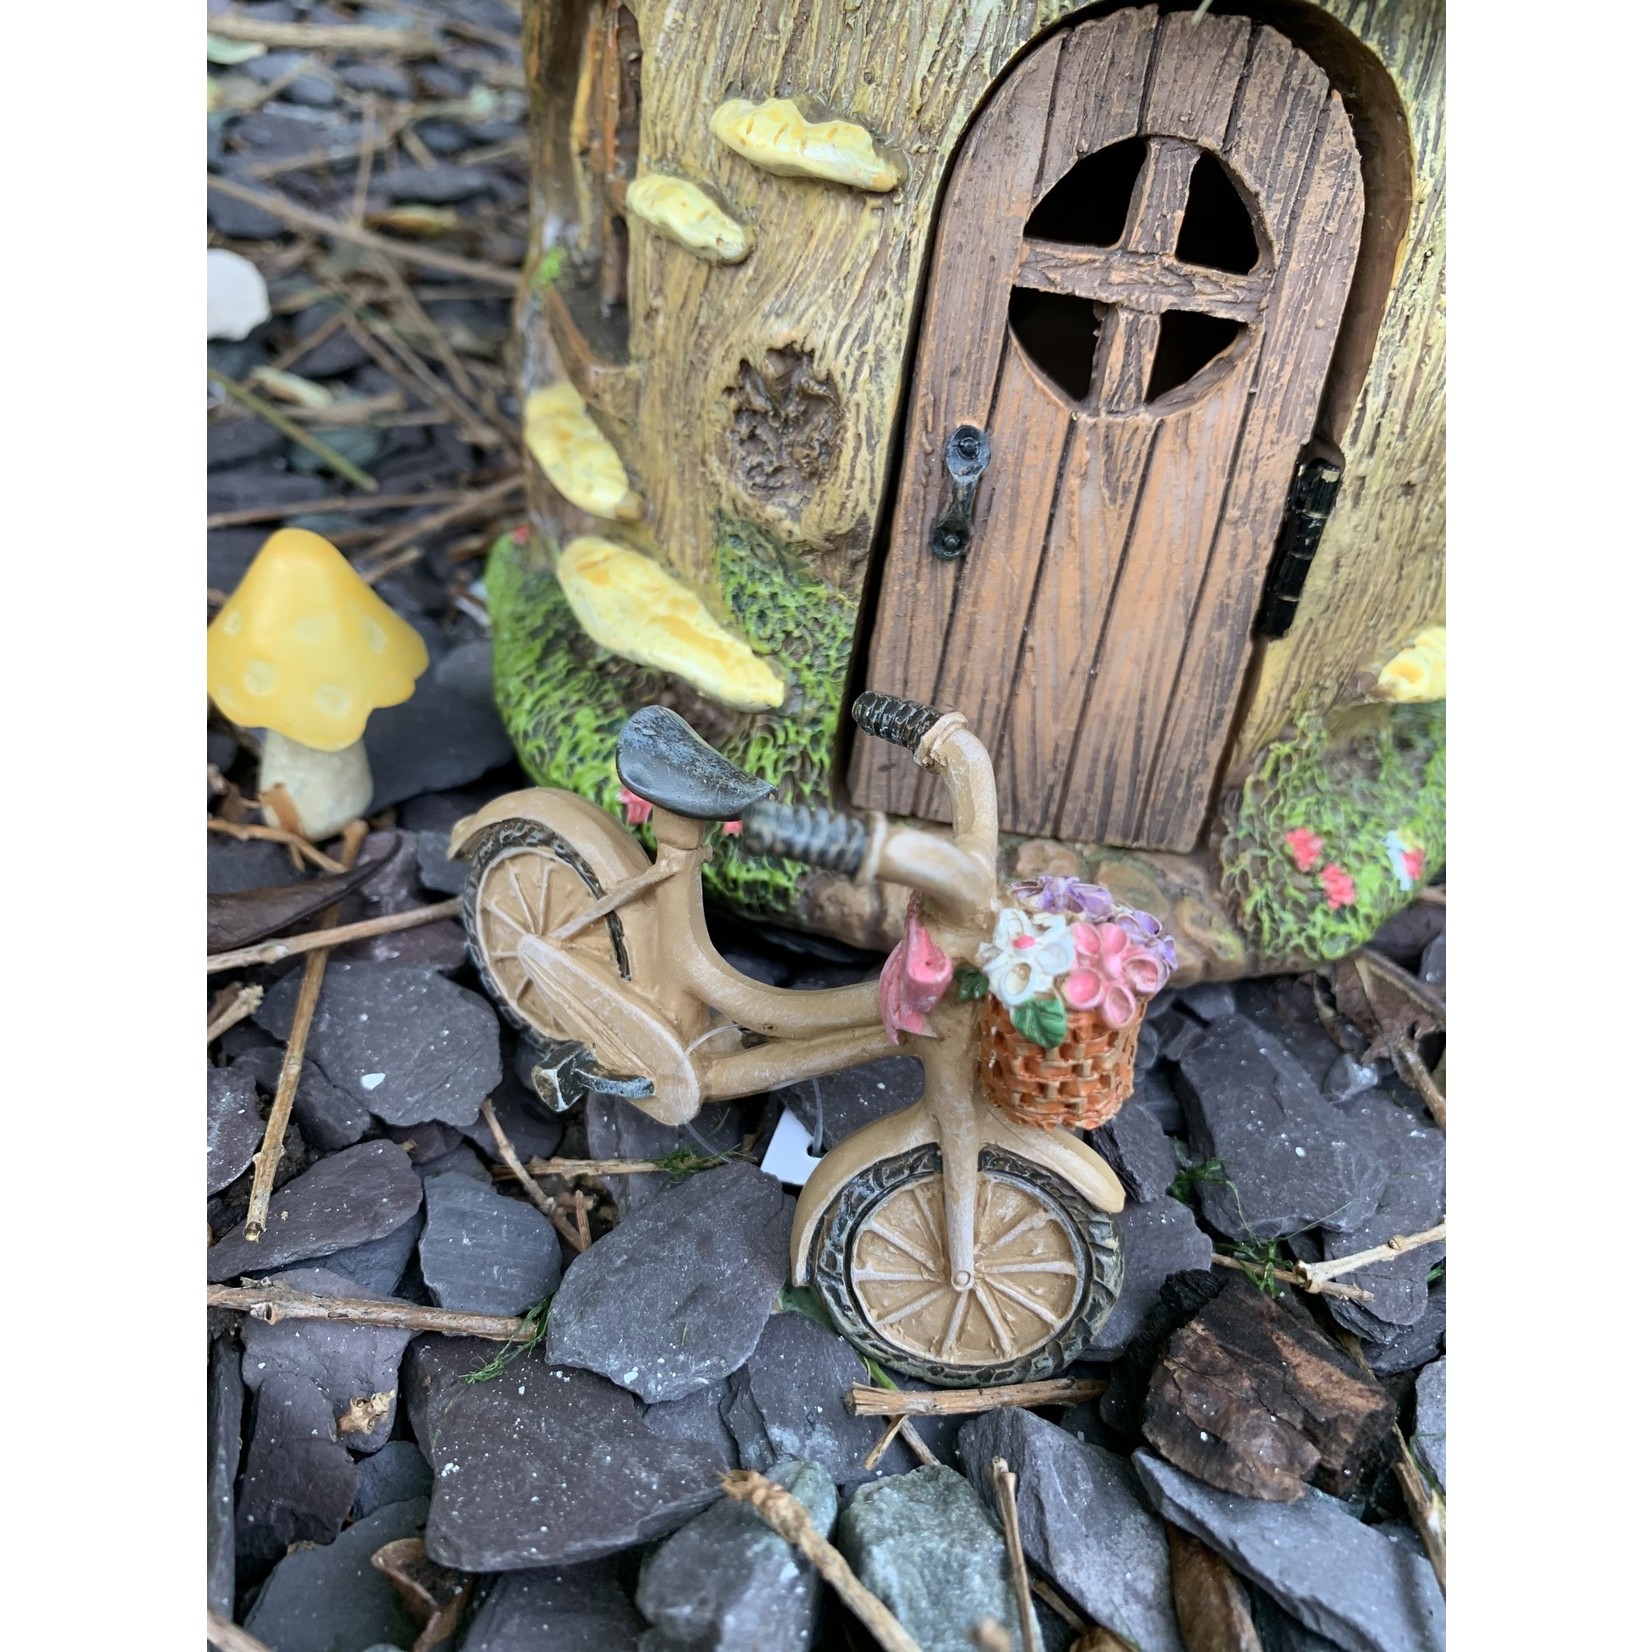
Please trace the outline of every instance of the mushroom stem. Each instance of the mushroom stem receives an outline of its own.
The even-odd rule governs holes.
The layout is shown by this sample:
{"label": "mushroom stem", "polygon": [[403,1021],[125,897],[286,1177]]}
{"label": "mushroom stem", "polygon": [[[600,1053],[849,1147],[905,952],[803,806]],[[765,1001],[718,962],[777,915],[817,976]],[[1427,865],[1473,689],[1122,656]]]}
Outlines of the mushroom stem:
{"label": "mushroom stem", "polygon": [[[278,783],[284,786],[296,810],[302,832],[314,842],[335,834],[351,821],[364,815],[372,799],[373,785],[363,741],[359,739],[338,751],[324,752],[302,744],[272,729],[266,729],[259,775],[259,788],[265,792]],[[267,808],[264,819],[271,824],[280,824]]]}

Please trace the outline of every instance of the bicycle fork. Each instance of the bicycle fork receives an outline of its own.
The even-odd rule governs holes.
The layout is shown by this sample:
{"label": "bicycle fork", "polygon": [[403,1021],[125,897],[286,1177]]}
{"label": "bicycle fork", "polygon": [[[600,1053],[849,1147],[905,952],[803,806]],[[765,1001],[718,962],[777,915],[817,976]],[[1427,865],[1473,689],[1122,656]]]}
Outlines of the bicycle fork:
{"label": "bicycle fork", "polygon": [[[945,1237],[950,1283],[956,1291],[967,1291],[974,1281],[978,1164],[981,1141],[979,1102],[976,1097],[975,1055],[972,1018],[967,1011],[957,1018],[965,1023],[964,1028],[937,1028],[943,1036],[915,1041],[913,1052],[921,1058],[925,1072],[925,1101],[934,1123],[941,1153]],[[936,1020],[951,1020],[961,1006],[948,1006],[936,1012]]]}

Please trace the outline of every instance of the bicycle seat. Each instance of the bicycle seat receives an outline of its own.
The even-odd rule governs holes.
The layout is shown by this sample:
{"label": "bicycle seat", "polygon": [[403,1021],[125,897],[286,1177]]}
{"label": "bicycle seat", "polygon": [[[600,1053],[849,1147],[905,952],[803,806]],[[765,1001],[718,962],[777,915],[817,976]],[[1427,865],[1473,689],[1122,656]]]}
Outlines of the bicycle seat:
{"label": "bicycle seat", "polygon": [[703,739],[678,715],[664,706],[651,705],[639,710],[627,720],[619,738],[616,765],[621,783],[635,795],[669,812],[691,819],[725,821],[737,818],[751,803],[775,796],[773,785],[733,765]]}

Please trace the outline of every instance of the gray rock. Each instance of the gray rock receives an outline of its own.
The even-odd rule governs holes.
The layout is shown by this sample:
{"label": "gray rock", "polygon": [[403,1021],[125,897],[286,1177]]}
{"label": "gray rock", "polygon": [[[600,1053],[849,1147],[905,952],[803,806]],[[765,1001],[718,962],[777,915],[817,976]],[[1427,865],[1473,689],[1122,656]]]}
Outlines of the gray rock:
{"label": "gray rock", "polygon": [[1443,995],[1446,987],[1446,937],[1443,932],[1430,941],[1423,951],[1418,971],[1418,977],[1424,984],[1434,988]]}
{"label": "gray rock", "polygon": [[214,1194],[233,1183],[249,1166],[261,1143],[265,1123],[257,1112],[255,1087],[251,1076],[235,1067],[221,1068],[208,1064],[207,1155],[207,1193]]}
{"label": "gray rock", "polygon": [[1308,1627],[1350,1652],[1444,1652],[1445,1601],[1430,1565],[1362,1523],[1341,1502],[1310,1487],[1301,1499],[1284,1504],[1219,1492],[1142,1450],[1132,1458],[1150,1501],[1164,1517],[1198,1537]]}
{"label": "gray rock", "polygon": [[207,426],[207,464],[209,470],[242,464],[271,455],[282,448],[284,439],[279,431],[261,419],[249,415],[209,420]]}
{"label": "gray rock", "polygon": [[490,1186],[461,1173],[434,1176],[426,1182],[426,1221],[419,1247],[420,1271],[435,1302],[444,1308],[498,1315],[519,1315],[554,1293],[561,1278],[561,1249],[554,1226],[532,1205],[497,1194]]}
{"label": "gray rock", "polygon": [[410,1422],[436,1477],[426,1545],[433,1560],[468,1571],[510,1571],[592,1560],[665,1535],[717,1499],[725,1465],[718,1451],[700,1443],[663,1438],[644,1427],[637,1399],[591,1372],[550,1366],[530,1357],[518,1359],[492,1380],[469,1383],[462,1380],[496,1355],[497,1347],[470,1339],[416,1339],[403,1372]]}
{"label": "gray rock", "polygon": [[492,1175],[473,1147],[466,1142],[462,1142],[449,1151],[423,1164],[415,1164],[427,1187],[433,1178],[445,1175],[465,1176],[490,1188],[494,1186]]}
{"label": "gray rock", "polygon": [[[392,1328],[316,1320],[282,1319],[272,1324],[248,1315],[242,1323],[243,1357],[241,1374],[247,1387],[257,1393],[274,1377],[293,1374],[314,1383],[327,1398],[335,1421],[347,1417],[353,1401],[383,1397],[387,1407],[367,1431],[341,1433],[339,1441],[358,1456],[374,1452],[387,1443],[394,1423],[398,1369],[411,1332]],[[362,1297],[364,1288],[352,1280],[323,1268],[285,1271],[278,1279],[297,1291],[329,1296]]]}
{"label": "gray rock", "polygon": [[[430,970],[342,960],[329,966],[306,1048],[332,1084],[362,1099],[374,1114],[390,1125],[409,1125],[431,1120],[462,1126],[476,1120],[481,1101],[499,1084],[502,1074],[497,1016],[485,999]],[[288,1036],[299,987],[298,971],[278,982],[255,1014],[260,1025],[282,1040]]]}
{"label": "gray rock", "polygon": [[341,64],[334,72],[340,81],[351,90],[374,93],[399,100],[409,99],[412,91],[411,79],[404,70],[391,63],[379,62]]}
{"label": "gray rock", "polygon": [[1156,1024],[1144,1019],[1139,1028],[1136,1055],[1133,1065],[1136,1072],[1144,1072],[1152,1067],[1157,1061],[1160,1053],[1159,1030]]}
{"label": "gray rock", "polygon": [[[351,372],[371,359],[369,353],[346,327],[339,326],[293,361],[290,370],[306,378],[325,379]],[[293,317],[291,326],[301,342],[318,333],[339,311],[337,303],[323,302],[308,306]]]}
{"label": "gray rock", "polygon": [[1158,1070],[1144,1070],[1138,1066],[1135,1074],[1132,1097],[1126,1108],[1135,1107],[1149,1113],[1167,1135],[1182,1136],[1186,1129],[1185,1115],[1180,1098],[1163,1072]]}
{"label": "gray rock", "polygon": [[[351,895],[341,919],[346,922],[395,915],[429,906],[419,872],[417,834],[409,831],[389,830],[369,834],[360,854],[383,860],[380,868],[367,883]],[[463,925],[450,918],[412,928],[364,938],[337,949],[334,957],[378,963],[433,968],[452,975],[468,961]]]}
{"label": "gray rock", "polygon": [[1115,1117],[1098,1130],[1089,1133],[1090,1143],[1117,1173],[1131,1199],[1145,1203],[1160,1198],[1174,1181],[1178,1168],[1173,1144],[1151,1111],[1128,1101]]}
{"label": "gray rock", "polygon": [[256,463],[208,473],[207,508],[212,512],[278,505],[290,507],[296,513],[299,507],[328,494],[328,479],[274,468],[273,464]]}
{"label": "gray rock", "polygon": [[244,1390],[239,1373],[240,1355],[228,1336],[215,1338],[209,1356],[208,1387],[208,1478],[207,1543],[208,1605],[226,1617],[232,1617],[235,1597],[235,1485],[241,1455]]}
{"label": "gray rock", "polygon": [[416,1214],[398,1228],[381,1238],[334,1252],[322,1258],[305,1258],[294,1265],[301,1267],[325,1265],[327,1270],[350,1280],[372,1294],[386,1295],[396,1291],[405,1274],[417,1243],[422,1224],[420,1215]]}
{"label": "gray rock", "polygon": [[1006,1630],[1014,1652],[1024,1652],[1004,1541],[995,1521],[962,1474],[937,1465],[860,1487],[840,1515],[838,1545],[861,1582],[881,1599],[926,1652],[977,1652],[972,1630],[986,1617],[995,1618]]}
{"label": "gray rock", "polygon": [[513,759],[514,750],[492,702],[483,703],[440,683],[434,670],[421,677],[412,697],[402,704],[376,711],[368,723],[364,741],[375,786],[371,810],[376,813],[423,793],[449,790],[465,785]]}
{"label": "gray rock", "polygon": [[1322,1023],[1312,987],[1300,976],[1241,981],[1234,988],[1240,1014],[1269,1036],[1295,1059],[1317,1086],[1323,1089],[1332,1066],[1344,1051]]}
{"label": "gray rock", "polygon": [[448,204],[490,192],[495,176],[485,169],[443,164],[428,168],[405,164],[389,168],[381,181],[393,200],[419,203]]}
{"label": "gray rock", "polygon": [[1173,1009],[1155,1024],[1159,1040],[1159,1060],[1174,1067],[1204,1039],[1205,1025],[1192,1017]]}
{"label": "gray rock", "polygon": [[236,1561],[239,1581],[250,1581],[263,1568],[278,1559],[293,1542],[331,1543],[337,1536],[357,1496],[357,1471],[351,1455],[336,1439],[332,1405],[312,1381],[289,1373],[274,1373],[261,1386],[254,1403],[252,1435],[236,1507]]}
{"label": "gray rock", "polygon": [[392,1440],[371,1455],[358,1461],[358,1489],[350,1518],[358,1521],[388,1505],[416,1498],[429,1498],[434,1475],[414,1441]]}
{"label": "gray rock", "polygon": [[456,1128],[437,1122],[425,1122],[399,1128],[396,1132],[397,1145],[401,1146],[408,1152],[410,1161],[424,1176],[433,1173],[426,1169],[464,1145],[464,1138]]}
{"label": "gray rock", "polygon": [[1233,984],[1226,981],[1208,981],[1198,983],[1179,992],[1177,996],[1178,1005],[1200,1020],[1208,1024],[1238,1013]]}
{"label": "gray rock", "polygon": [[249,1273],[261,1277],[290,1263],[322,1257],[381,1238],[404,1225],[422,1203],[422,1186],[405,1153],[389,1142],[373,1140],[325,1158],[275,1191],[271,1200],[268,1227],[259,1243],[247,1243],[238,1227],[208,1250],[208,1280],[225,1280]]}
{"label": "gray rock", "polygon": [[1422,1370],[1416,1380],[1416,1417],[1413,1444],[1422,1464],[1443,1490],[1446,1486],[1446,1440],[1447,1436],[1446,1383],[1446,1359],[1442,1357]]}
{"label": "gray rock", "polygon": [[207,854],[207,891],[209,895],[239,893],[253,889],[276,887],[300,881],[302,874],[295,872],[285,850],[278,844],[266,841],[238,842],[209,835]]}
{"label": "gray rock", "polygon": [[1082,1357],[1088,1360],[1115,1360],[1138,1333],[1147,1314],[1157,1302],[1162,1284],[1171,1274],[1188,1269],[1210,1269],[1213,1250],[1210,1238],[1199,1226],[1190,1208],[1167,1196],[1148,1205],[1128,1202],[1117,1218],[1124,1261],[1124,1282],[1117,1304]]}
{"label": "gray rock", "polygon": [[569,1266],[552,1313],[546,1341],[546,1360],[598,1371],[649,1402],[674,1399],[718,1381],[742,1365],[753,1352],[787,1276],[791,1207],[778,1182],[741,1161],[694,1175],[659,1196],[601,1238]]}
{"label": "gray rock", "polygon": [[[740,1113],[732,1104],[709,1104],[690,1127],[670,1127],[654,1121],[627,1100],[591,1095],[584,1104],[587,1150],[592,1158],[656,1159],[680,1151],[699,1153],[729,1153],[740,1144],[742,1133]],[[663,1175],[636,1175],[601,1178],[621,1218],[630,1216],[673,1186],[673,1179]]]}
{"label": "gray rock", "polygon": [[[248,204],[215,191],[209,191],[207,198],[207,217],[210,224],[230,239],[269,240],[284,234],[287,228],[282,221],[260,207]],[[260,188],[259,180],[242,176],[252,157],[226,155],[218,168],[224,175]]]}
{"label": "gray rock", "polygon": [[[819,1575],[747,1505],[724,1499],[670,1536],[642,1565],[636,1604],[655,1629],[644,1645],[703,1652],[742,1652],[753,1647],[768,1652],[808,1652],[818,1616]],[[829,1539],[837,1516],[837,1493],[831,1478],[814,1463],[791,1462],[774,1466],[769,1475],[802,1503],[816,1532]]]}
{"label": "gray rock", "polygon": [[1260,1589],[1249,1590],[1252,1621],[1264,1652],[1339,1652],[1337,1643],[1317,1634],[1296,1620]]}
{"label": "gray rock", "polygon": [[1363,1065],[1347,1052],[1341,1052],[1333,1063],[1322,1085],[1323,1095],[1335,1102],[1345,1102],[1374,1088],[1382,1079],[1382,1069],[1376,1065]]}
{"label": "gray rock", "polygon": [[[384,433],[369,426],[351,425],[329,426],[319,424],[309,427],[317,438],[325,442],[343,458],[364,469],[373,465],[385,449],[386,441]],[[330,478],[334,475],[330,464],[297,443],[290,443],[286,452],[286,462],[290,470],[296,473],[318,474]]]}
{"label": "gray rock", "polygon": [[730,1378],[721,1383],[698,1390],[679,1399],[645,1406],[642,1413],[643,1427],[666,1439],[693,1441],[708,1445],[720,1453],[727,1467],[739,1467],[739,1454],[735,1438],[724,1419],[723,1412],[730,1400]]}
{"label": "gray rock", "polygon": [[[567,1129],[562,1117],[551,1114],[543,1102],[526,1088],[518,1074],[517,1059],[527,1042],[506,1034],[506,1048],[509,1054],[503,1079],[493,1095],[494,1112],[505,1135],[523,1162],[533,1157],[548,1157],[557,1154]],[[462,1133],[489,1162],[502,1162],[494,1138],[485,1121],[480,1119],[461,1128]],[[615,1178],[615,1180],[657,1180],[653,1177]]]}
{"label": "gray rock", "polygon": [[1229,1237],[1263,1241],[1321,1226],[1339,1233],[1357,1228],[1374,1213],[1389,1175],[1361,1120],[1326,1103],[1312,1079],[1278,1043],[1241,1016],[1231,1016],[1210,1026],[1201,1042],[1180,1061],[1179,1075],[1193,1152],[1200,1161],[1220,1160],[1225,1175],[1198,1186],[1204,1219]]}
{"label": "gray rock", "polygon": [[621,1586],[615,1560],[605,1558],[580,1565],[515,1572],[496,1579],[462,1640],[462,1652],[636,1652],[645,1624]]}
{"label": "gray rock", "polygon": [[1169,1553],[1162,1521],[1148,1504],[1127,1459],[1086,1443],[1028,1411],[1010,1409],[984,1413],[970,1420],[959,1435],[958,1450],[972,1485],[985,1503],[995,1507],[991,1459],[1002,1456],[1018,1477],[1016,1509],[1027,1557],[1035,1569],[1050,1578],[1087,1618],[1131,1642],[1141,1652],[1183,1652],[1171,1588]]}
{"label": "gray rock", "polygon": [[339,1648],[366,1648],[378,1643],[408,1648],[420,1630],[420,1623],[407,1611],[389,1578],[371,1567],[371,1555],[388,1542],[418,1534],[424,1522],[428,1503],[420,1498],[389,1505],[350,1525],[332,1544],[296,1550],[279,1561],[245,1621],[247,1631],[275,1652],[339,1652]]}
{"label": "gray rock", "polygon": [[1422,1318],[1415,1325],[1405,1328],[1391,1343],[1363,1342],[1362,1349],[1374,1374],[1379,1377],[1390,1376],[1425,1365],[1440,1355],[1443,1346],[1446,1324],[1445,1281],[1443,1277],[1429,1287],[1427,1304]]}
{"label": "gray rock", "polygon": [[[306,1056],[302,1063],[298,1087],[293,1100],[293,1117],[308,1143],[326,1151],[335,1151],[358,1143],[373,1126],[373,1115],[364,1103],[331,1083],[314,1060]],[[279,1045],[243,1052],[234,1061],[236,1071],[245,1071],[266,1095],[274,1095],[286,1053]]]}
{"label": "gray rock", "polygon": [[445,834],[423,830],[417,834],[416,856],[421,880],[426,889],[449,895],[462,893],[469,870],[468,863],[462,860],[450,860],[447,855],[447,843]]}
{"label": "gray rock", "polygon": [[891,1056],[812,1080],[776,1088],[773,1095],[813,1130],[818,1127],[821,1151],[829,1151],[861,1127],[919,1100],[923,1087],[923,1068],[914,1056]]}

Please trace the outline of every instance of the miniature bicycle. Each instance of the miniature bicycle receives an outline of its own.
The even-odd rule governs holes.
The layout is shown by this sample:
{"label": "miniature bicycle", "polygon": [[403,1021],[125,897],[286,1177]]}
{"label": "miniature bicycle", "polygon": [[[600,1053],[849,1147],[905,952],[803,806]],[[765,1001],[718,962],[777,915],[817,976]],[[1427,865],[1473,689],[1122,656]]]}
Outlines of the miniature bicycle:
{"label": "miniature bicycle", "polygon": [[[959,715],[868,692],[852,708],[861,729],[904,746],[947,783],[955,822],[950,836],[770,802],[771,787],[724,759],[668,708],[647,706],[627,721],[617,747],[622,784],[653,806],[655,860],[613,817],[573,794],[543,787],[502,796],[454,827],[449,854],[470,860],[463,910],[473,956],[490,990],[540,1051],[534,1085],[554,1109],[592,1092],[622,1095],[661,1123],[684,1124],[709,1100],[747,1095],[889,1054],[889,979],[819,991],[776,988],[741,975],[718,956],[706,929],[700,881],[708,822],[743,820],[743,850],[777,854],[915,890],[910,921],[950,980],[950,958],[974,958],[1003,903],[997,883],[997,797],[990,756]],[[1105,1160],[1067,1130],[1029,1127],[989,1104],[980,1079],[981,1001],[920,991],[920,1016],[897,1023],[929,1035],[899,1038],[925,1068],[922,1100],[855,1133],[822,1158],[800,1194],[792,1236],[793,1280],[812,1285],[841,1333],[873,1359],[938,1385],[975,1385],[1036,1379],[1058,1372],[1089,1343],[1117,1300],[1123,1264],[1115,1222],[1125,1194]]]}

